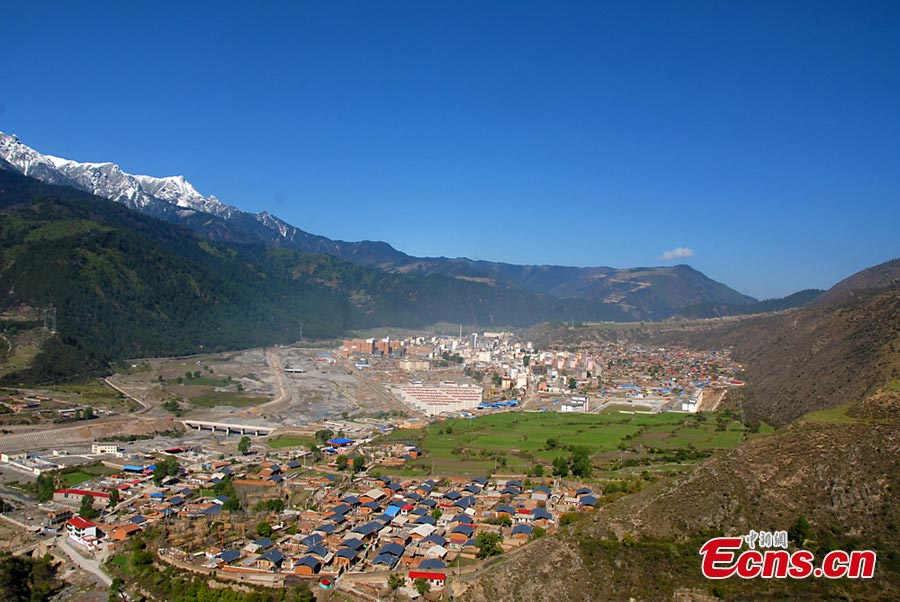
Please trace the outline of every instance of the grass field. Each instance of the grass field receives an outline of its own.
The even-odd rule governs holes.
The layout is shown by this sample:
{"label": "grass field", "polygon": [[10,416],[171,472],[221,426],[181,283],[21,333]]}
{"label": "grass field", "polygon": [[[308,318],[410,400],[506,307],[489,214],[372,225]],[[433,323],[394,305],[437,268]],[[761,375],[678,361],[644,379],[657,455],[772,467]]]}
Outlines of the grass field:
{"label": "grass field", "polygon": [[271,399],[264,397],[248,397],[241,393],[235,392],[209,392],[190,399],[189,402],[193,405],[200,407],[210,408],[218,406],[247,407],[258,405],[268,402]]}
{"label": "grass field", "polygon": [[319,443],[312,437],[305,437],[297,435],[282,435],[267,441],[267,445],[273,448],[295,447],[302,446],[308,446]]}
{"label": "grass field", "polygon": [[103,407],[118,410],[128,410],[131,406],[131,402],[123,398],[121,394],[106,386],[101,379],[97,379],[82,383],[63,385],[54,385],[46,388],[52,391],[63,394],[70,401],[94,407]]}
{"label": "grass field", "polygon": [[66,487],[74,487],[98,476],[113,474],[119,471],[101,464],[94,464],[85,466],[79,467],[74,470],[67,471],[60,474],[60,478]]}
{"label": "grass field", "polygon": [[411,467],[434,467],[434,473],[471,474],[498,471],[527,472],[536,464],[547,466],[556,458],[568,454],[568,446],[581,446],[588,449],[597,468],[604,468],[628,458],[634,459],[632,464],[646,466],[653,462],[644,458],[658,458],[660,463],[670,463],[677,452],[694,460],[718,449],[731,449],[749,436],[761,436],[772,429],[764,425],[758,434],[749,434],[746,428],[730,416],[709,414],[697,415],[666,413],[653,415],[620,413],[614,409],[602,414],[527,413],[521,412],[499,413],[470,420],[453,419],[436,423],[424,429],[396,431],[389,436],[390,440],[414,441],[426,452],[424,457],[412,463]]}

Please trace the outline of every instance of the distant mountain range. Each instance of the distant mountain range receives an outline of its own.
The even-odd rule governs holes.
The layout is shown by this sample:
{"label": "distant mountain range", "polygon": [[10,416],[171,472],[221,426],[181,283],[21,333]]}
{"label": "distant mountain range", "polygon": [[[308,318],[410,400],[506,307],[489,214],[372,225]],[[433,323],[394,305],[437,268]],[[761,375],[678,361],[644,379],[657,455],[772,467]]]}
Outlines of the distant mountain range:
{"label": "distant mountain range", "polygon": [[[209,240],[290,248],[305,253],[326,254],[362,267],[415,276],[440,275],[502,289],[521,290],[555,299],[576,301],[575,306],[591,307],[600,304],[606,311],[595,309],[589,313],[615,320],[629,319],[650,320],[667,318],[688,307],[704,304],[743,306],[757,302],[754,298],[741,294],[686,265],[623,269],[608,267],[574,267],[543,265],[517,265],[459,258],[420,258],[407,255],[384,242],[372,241],[349,242],[334,240],[306,232],[266,212],[251,214],[222,203],[214,196],[205,197],[181,176],[159,178],[125,173],[114,163],[82,163],[43,154],[25,145],[15,136],[0,133],[0,159],[14,170],[47,183],[74,187],[114,201],[136,211],[189,228]],[[560,319],[590,319],[586,314],[558,315]],[[512,323],[502,315],[494,315],[495,323]]]}

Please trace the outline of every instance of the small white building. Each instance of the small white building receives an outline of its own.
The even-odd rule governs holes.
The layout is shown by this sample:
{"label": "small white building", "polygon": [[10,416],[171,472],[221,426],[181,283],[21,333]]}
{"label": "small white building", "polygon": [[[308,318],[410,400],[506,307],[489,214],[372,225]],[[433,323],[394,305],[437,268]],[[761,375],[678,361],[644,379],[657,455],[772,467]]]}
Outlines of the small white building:
{"label": "small white building", "polygon": [[114,444],[108,444],[92,443],[91,454],[121,454],[118,445]]}

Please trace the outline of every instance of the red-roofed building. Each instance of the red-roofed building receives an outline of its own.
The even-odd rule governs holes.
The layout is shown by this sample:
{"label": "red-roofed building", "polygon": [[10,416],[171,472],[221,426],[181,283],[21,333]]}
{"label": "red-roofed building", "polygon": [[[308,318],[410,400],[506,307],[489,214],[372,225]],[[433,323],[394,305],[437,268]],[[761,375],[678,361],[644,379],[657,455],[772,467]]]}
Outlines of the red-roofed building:
{"label": "red-roofed building", "polygon": [[425,579],[433,589],[441,589],[445,586],[446,578],[446,574],[441,572],[421,571],[412,570],[408,573],[407,582],[408,586],[414,586],[415,579]]}
{"label": "red-roofed building", "polygon": [[53,501],[68,504],[80,504],[85,495],[93,496],[93,507],[102,508],[108,505],[109,498],[109,494],[105,493],[76,489],[61,489],[54,492]]}
{"label": "red-roofed building", "polygon": [[92,548],[97,545],[97,525],[91,521],[78,516],[66,520],[66,528],[68,537],[74,541],[86,547]]}

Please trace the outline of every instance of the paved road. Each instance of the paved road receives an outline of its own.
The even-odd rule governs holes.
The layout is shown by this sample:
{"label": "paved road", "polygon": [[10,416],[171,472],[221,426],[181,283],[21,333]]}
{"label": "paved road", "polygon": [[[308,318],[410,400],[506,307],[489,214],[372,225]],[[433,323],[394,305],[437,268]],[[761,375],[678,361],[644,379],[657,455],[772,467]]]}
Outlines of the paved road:
{"label": "paved road", "polygon": [[17,501],[24,504],[36,504],[38,500],[19,491],[0,486],[0,497]]}
{"label": "paved road", "polygon": [[84,570],[92,574],[102,581],[107,586],[112,585],[112,580],[102,569],[99,561],[81,556],[69,543],[66,536],[57,538],[56,543],[59,548],[76,564]]}

